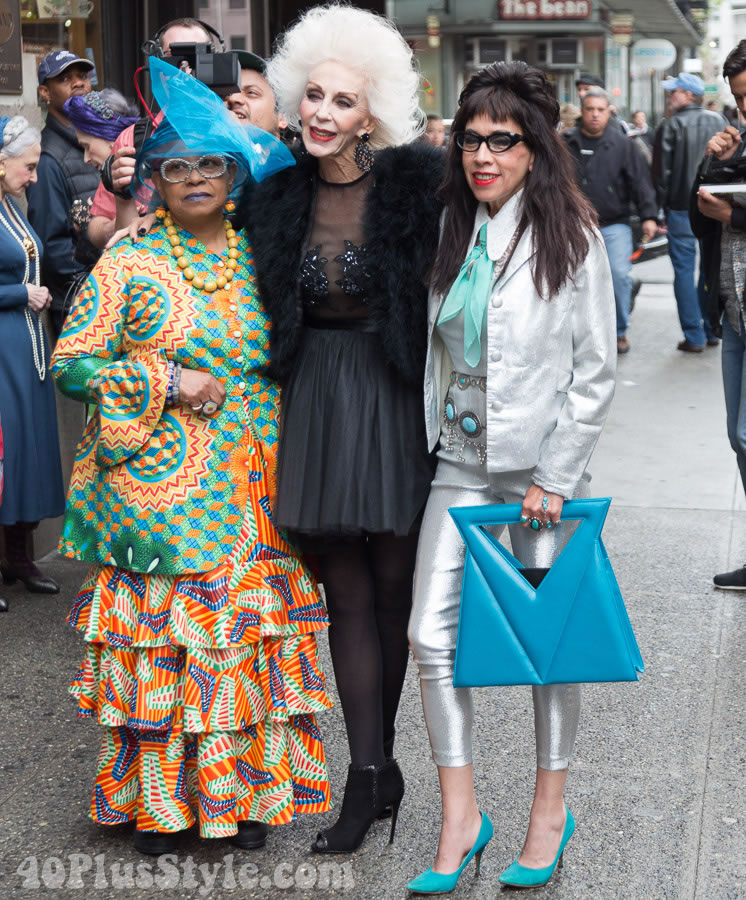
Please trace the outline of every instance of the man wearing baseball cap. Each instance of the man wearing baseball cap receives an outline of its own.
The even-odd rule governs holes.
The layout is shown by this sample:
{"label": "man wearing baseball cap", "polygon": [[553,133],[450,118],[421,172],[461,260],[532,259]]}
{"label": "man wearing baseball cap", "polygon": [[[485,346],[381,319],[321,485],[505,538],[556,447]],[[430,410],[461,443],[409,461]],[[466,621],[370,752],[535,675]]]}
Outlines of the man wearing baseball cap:
{"label": "man wearing baseball cap", "polygon": [[656,137],[655,178],[659,204],[663,208],[668,231],[669,252],[674,270],[674,289],[680,322],[684,337],[677,345],[680,351],[700,354],[706,345],[715,347],[719,342],[710,329],[702,269],[695,282],[696,240],[690,226],[688,209],[690,192],[708,141],[716,133],[723,130],[727,123],[721,114],[701,108],[705,85],[697,75],[686,72],[660,83],[667,94],[671,115],[661,126]]}
{"label": "man wearing baseball cap", "polygon": [[27,189],[29,221],[43,243],[42,281],[49,288],[52,298],[50,320],[56,338],[64,321],[66,298],[75,282],[75,276],[96,260],[100,252],[88,241],[87,226],[74,227],[70,212],[76,199],[86,205],[97,189],[100,180],[97,170],[84,162],[84,152],[78,143],[73,129],[63,110],[65,101],[72,96],[88,94],[91,89],[90,79],[93,63],[66,50],[59,50],[45,55],[38,68],[39,94],[46,105],[47,117],[41,140],[42,153],[38,166],[38,181]]}

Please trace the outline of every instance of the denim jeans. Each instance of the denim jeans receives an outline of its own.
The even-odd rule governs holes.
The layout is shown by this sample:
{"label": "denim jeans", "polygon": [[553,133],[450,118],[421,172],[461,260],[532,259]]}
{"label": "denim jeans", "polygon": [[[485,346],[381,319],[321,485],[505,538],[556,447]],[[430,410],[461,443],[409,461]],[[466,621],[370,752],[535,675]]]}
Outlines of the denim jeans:
{"label": "denim jeans", "polygon": [[699,346],[705,345],[705,340],[713,337],[708,318],[707,301],[704,288],[704,276],[701,265],[696,286],[695,273],[697,242],[691,229],[688,211],[682,210],[668,210],[666,214],[668,233],[669,252],[674,271],[674,292],[681,326],[686,340],[692,344]]}
{"label": "denim jeans", "polygon": [[724,315],[722,325],[722,370],[726,410],[727,435],[732,448],[735,452],[744,490],[746,491],[746,332],[742,323],[741,334],[736,333]]}
{"label": "denim jeans", "polygon": [[624,224],[613,224],[600,229],[604,240],[610,265],[616,306],[617,326],[617,337],[623,337],[628,327],[629,321],[632,282],[629,274],[631,266],[629,260],[633,252],[632,233],[631,228]]}

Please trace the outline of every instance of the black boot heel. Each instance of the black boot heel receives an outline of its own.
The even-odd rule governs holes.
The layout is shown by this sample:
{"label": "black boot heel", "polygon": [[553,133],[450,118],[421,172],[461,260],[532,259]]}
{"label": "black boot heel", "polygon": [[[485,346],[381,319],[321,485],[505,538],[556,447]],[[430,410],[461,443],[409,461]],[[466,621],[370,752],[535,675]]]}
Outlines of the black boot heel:
{"label": "black boot heel", "polygon": [[404,780],[400,769],[395,759],[391,759],[386,762],[379,772],[379,793],[382,805],[391,810],[391,824],[389,838],[389,844],[393,843],[400,805],[405,792]]}

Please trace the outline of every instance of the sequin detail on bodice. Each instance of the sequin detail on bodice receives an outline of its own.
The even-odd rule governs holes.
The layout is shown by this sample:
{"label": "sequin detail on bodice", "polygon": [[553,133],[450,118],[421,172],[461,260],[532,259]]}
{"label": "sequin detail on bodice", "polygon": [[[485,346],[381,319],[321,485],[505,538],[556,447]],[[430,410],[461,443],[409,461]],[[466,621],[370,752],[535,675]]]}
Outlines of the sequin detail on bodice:
{"label": "sequin detail on bodice", "polygon": [[368,317],[368,286],[372,277],[366,261],[368,250],[364,240],[363,219],[370,179],[364,176],[352,182],[339,184],[318,180],[313,222],[300,275],[301,291],[307,322],[322,324],[324,319],[359,319]]}

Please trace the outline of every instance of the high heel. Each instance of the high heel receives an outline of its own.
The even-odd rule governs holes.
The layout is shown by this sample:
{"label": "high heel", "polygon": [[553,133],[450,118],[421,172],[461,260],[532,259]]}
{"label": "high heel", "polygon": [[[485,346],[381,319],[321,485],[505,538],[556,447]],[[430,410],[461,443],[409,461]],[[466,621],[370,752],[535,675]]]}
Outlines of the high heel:
{"label": "high heel", "polygon": [[396,760],[390,760],[382,766],[350,766],[340,815],[334,826],[319,832],[310,850],[317,853],[352,853],[361,845],[370,827],[387,806],[392,810],[389,843],[393,842],[400,804],[404,794],[404,781]]}
{"label": "high heel", "polygon": [[490,819],[485,813],[481,811],[481,825],[476,841],[458,869],[452,873],[438,873],[429,868],[406,885],[408,890],[414,893],[425,894],[432,894],[449,893],[455,888],[462,873],[472,859],[475,859],[476,874],[479,875],[481,867],[481,860],[484,849],[493,836],[494,830]]}
{"label": "high heel", "polygon": [[563,855],[565,847],[575,830],[575,821],[570,810],[566,807],[566,819],[562,837],[554,862],[548,866],[540,869],[526,867],[518,863],[518,857],[499,877],[500,883],[517,888],[537,888],[546,885],[551,879],[557,868],[561,868],[563,864]]}

